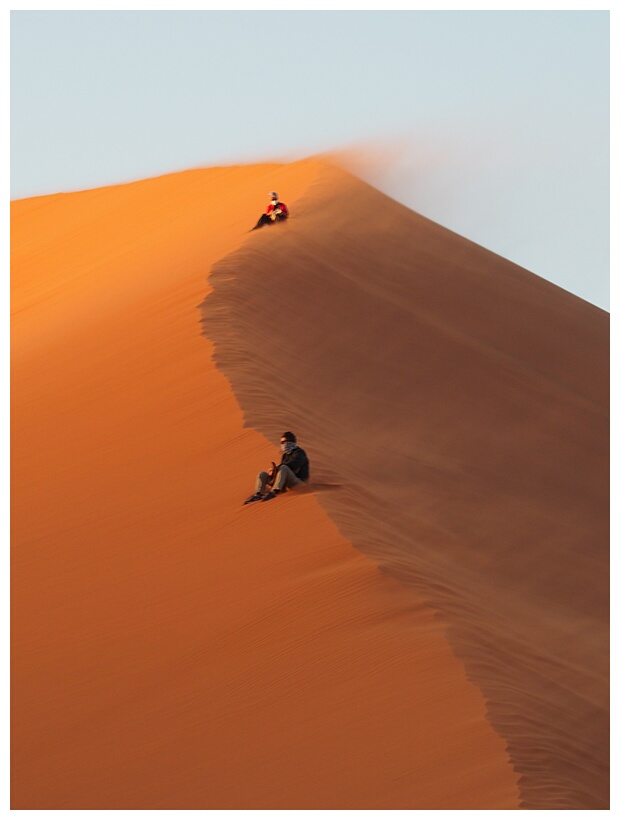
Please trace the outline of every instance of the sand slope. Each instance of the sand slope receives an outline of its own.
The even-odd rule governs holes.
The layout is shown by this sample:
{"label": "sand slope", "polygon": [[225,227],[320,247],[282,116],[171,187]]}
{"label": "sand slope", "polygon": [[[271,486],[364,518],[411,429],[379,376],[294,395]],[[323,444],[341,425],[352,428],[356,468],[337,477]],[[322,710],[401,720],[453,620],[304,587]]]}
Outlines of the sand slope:
{"label": "sand slope", "polygon": [[[358,495],[376,504],[374,487],[347,481],[349,451],[367,447],[363,427],[342,443],[343,489],[305,495],[288,495],[269,505],[242,507],[256,471],[276,455],[273,444],[283,427],[298,429],[320,476],[339,479],[341,468],[328,459],[338,427],[324,415],[333,394],[333,362],[347,380],[359,361],[342,348],[342,336],[308,344],[307,315],[331,316],[331,326],[341,326],[342,302],[319,289],[308,291],[306,278],[288,270],[283,293],[271,275],[276,239],[289,263],[312,191],[330,169],[315,160],[294,164],[192,171],[117,187],[12,203],[12,528],[11,675],[12,809],[369,808],[514,808],[520,803],[516,776],[503,739],[485,717],[486,702],[446,637],[444,623],[418,594],[379,568],[396,566],[388,554],[377,561],[354,549],[345,533],[364,526]],[[230,383],[214,364],[210,333],[231,338],[224,357],[246,375],[270,399],[256,406],[256,430],[248,429]],[[277,235],[245,233],[273,187],[283,192],[296,217]],[[220,270],[205,326],[198,307],[207,294],[210,269],[245,243],[252,262],[243,277]],[[250,337],[228,312],[272,294],[277,315],[254,316]],[[338,353],[326,369],[323,398],[312,406],[299,390],[325,360],[331,345]],[[409,487],[419,507],[428,506],[437,486],[417,472]],[[297,327],[288,332],[279,311],[291,298],[297,307]],[[382,496],[398,536],[402,515],[389,493]],[[328,266],[350,259],[335,233]],[[452,572],[444,580],[457,609],[461,602]],[[447,530],[458,511],[450,508],[448,485],[444,493]],[[376,348],[376,359],[391,373],[389,351]],[[389,548],[410,566],[397,536]],[[431,511],[411,515],[432,530]],[[385,531],[368,530],[380,552]],[[598,696],[598,678],[593,674],[589,703]],[[342,409],[351,407],[351,390],[341,394]],[[354,528],[338,518],[337,509],[354,518]],[[231,304],[219,289],[236,288]],[[427,555],[421,563],[438,571]],[[372,415],[373,396],[364,399]]]}
{"label": "sand slope", "polygon": [[269,437],[285,426],[297,430],[313,452],[315,479],[336,486],[316,493],[321,505],[353,544],[436,608],[448,622],[451,647],[485,697],[491,723],[505,740],[519,779],[522,806],[529,808],[602,808],[608,805],[608,771],[609,323],[608,314],[404,208],[346,173],[324,166],[284,227],[260,233],[214,268],[213,291],[203,305],[205,333],[216,340],[216,361],[230,378],[249,425]]}

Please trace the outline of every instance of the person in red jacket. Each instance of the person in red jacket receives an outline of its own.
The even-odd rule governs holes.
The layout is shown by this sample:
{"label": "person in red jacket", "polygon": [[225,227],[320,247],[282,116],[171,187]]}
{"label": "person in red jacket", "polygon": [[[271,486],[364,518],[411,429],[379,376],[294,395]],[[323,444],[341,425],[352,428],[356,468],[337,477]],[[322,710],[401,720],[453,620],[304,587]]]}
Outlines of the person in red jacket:
{"label": "person in red jacket", "polygon": [[288,209],[284,202],[279,201],[278,196],[276,192],[270,192],[270,198],[271,200],[264,214],[261,216],[256,225],[252,230],[262,227],[264,225],[270,225],[288,218],[289,214]]}

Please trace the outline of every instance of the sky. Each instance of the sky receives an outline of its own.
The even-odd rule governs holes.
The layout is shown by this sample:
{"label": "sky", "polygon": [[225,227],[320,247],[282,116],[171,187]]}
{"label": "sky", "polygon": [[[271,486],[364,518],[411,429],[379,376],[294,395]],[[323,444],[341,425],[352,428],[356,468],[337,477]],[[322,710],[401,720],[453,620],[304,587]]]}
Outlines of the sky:
{"label": "sky", "polygon": [[421,11],[413,9],[396,11],[152,11],[11,11],[10,19],[10,199],[126,182],[190,168],[276,160],[290,161],[321,152],[338,151],[353,171],[398,201],[602,308],[610,309],[610,69],[610,19],[608,11]]}

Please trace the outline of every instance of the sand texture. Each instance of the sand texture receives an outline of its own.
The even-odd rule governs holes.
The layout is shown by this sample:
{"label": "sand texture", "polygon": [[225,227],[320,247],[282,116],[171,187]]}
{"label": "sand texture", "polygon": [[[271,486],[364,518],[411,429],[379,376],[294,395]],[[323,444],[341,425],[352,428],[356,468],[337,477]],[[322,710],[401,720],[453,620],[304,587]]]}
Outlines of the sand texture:
{"label": "sand texture", "polygon": [[[605,808],[608,804],[608,315],[413,213],[320,158],[301,162],[189,171],[121,186],[12,202],[11,517],[11,724],[13,809],[442,809]],[[257,472],[277,457],[276,443],[284,429],[293,429],[311,457],[313,490],[243,507]],[[293,211],[288,223],[248,234],[273,188]]]}

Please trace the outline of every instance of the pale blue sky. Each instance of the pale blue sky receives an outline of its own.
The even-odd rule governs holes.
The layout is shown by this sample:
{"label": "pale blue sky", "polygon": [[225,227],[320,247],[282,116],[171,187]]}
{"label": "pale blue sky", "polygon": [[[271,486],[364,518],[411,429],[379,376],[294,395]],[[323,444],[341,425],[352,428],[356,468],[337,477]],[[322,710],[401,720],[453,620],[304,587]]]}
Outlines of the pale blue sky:
{"label": "pale blue sky", "polygon": [[11,13],[11,198],[18,198],[124,182],[193,167],[299,158],[322,151],[371,143],[377,162],[359,173],[397,200],[603,308],[609,308],[609,12],[411,11],[230,11],[75,11],[19,11]]}

